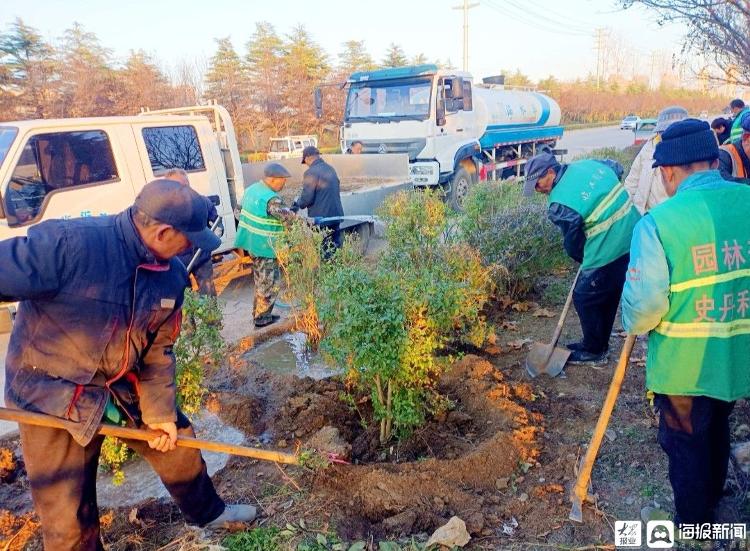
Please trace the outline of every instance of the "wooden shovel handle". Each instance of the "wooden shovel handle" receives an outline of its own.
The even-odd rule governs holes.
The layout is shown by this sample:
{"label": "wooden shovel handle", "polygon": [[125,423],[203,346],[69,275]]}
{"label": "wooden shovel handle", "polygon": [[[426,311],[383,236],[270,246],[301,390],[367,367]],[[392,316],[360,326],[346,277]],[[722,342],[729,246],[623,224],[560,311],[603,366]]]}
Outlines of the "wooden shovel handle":
{"label": "wooden shovel handle", "polygon": [[564,323],[572,303],[573,293],[581,272],[580,266],[575,277],[568,293],[567,298],[551,340],[551,350],[555,347],[561,334]]}
{"label": "wooden shovel handle", "polygon": [[590,442],[580,468],[576,482],[572,491],[571,500],[580,505],[585,500],[593,466],[596,458],[624,379],[629,359],[636,339],[636,335],[628,335],[625,341],[607,394]]}
{"label": "wooden shovel handle", "polygon": [[[179,435],[177,439],[176,446],[212,451],[286,464],[298,464],[299,460],[296,455],[230,444],[221,442],[204,440]],[[0,407],[0,419],[19,423],[67,430],[71,427],[71,422],[55,417],[44,414]],[[97,430],[97,434],[125,439],[148,441],[162,435],[160,431],[138,429],[106,424],[101,424]]]}

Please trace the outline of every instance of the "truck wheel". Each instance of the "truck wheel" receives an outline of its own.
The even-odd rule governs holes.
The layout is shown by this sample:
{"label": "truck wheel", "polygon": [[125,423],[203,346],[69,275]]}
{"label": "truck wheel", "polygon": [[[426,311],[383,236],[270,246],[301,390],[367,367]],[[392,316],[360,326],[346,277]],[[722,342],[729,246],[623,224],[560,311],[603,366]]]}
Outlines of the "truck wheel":
{"label": "truck wheel", "polygon": [[463,167],[457,169],[451,182],[451,188],[448,199],[449,204],[455,211],[463,211],[463,204],[472,184],[472,179],[470,175]]}

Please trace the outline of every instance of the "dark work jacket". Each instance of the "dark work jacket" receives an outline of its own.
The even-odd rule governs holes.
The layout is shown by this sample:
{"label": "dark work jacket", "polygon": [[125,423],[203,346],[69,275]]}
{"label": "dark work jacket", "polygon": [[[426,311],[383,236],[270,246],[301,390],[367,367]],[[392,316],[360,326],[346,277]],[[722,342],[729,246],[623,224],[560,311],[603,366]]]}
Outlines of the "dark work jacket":
{"label": "dark work jacket", "polygon": [[70,432],[79,444],[85,445],[92,439],[101,420],[108,395],[106,384],[126,377],[137,386],[142,420],[147,424],[176,421],[175,386],[175,359],[171,348],[179,334],[183,296],[187,281],[186,268],[175,258],[168,262],[158,262],[140,239],[129,209],[117,215],[66,220],[52,220],[30,227],[27,236],[0,241],[0,301],[20,301],[6,360],[5,400],[13,407],[44,413],[75,422]]}
{"label": "dark work jacket", "polygon": [[[218,213],[213,201],[207,197],[204,197],[208,210],[208,217],[207,226],[211,226],[218,217]],[[179,254],[178,258],[183,264],[187,268],[198,248],[192,247]],[[202,251],[199,257],[196,261],[193,267],[193,271],[199,266],[210,260],[212,251]],[[215,232],[219,236],[223,235],[223,227],[221,221]]]}
{"label": "dark work jacket", "polygon": [[[548,219],[559,228],[563,235],[563,245],[565,250],[569,257],[579,263],[583,261],[584,246],[586,239],[584,228],[584,221],[581,215],[573,209],[559,203],[550,203],[548,210]],[[623,174],[623,168],[618,162],[608,159],[595,159],[612,169],[617,175],[620,180]],[[562,165],[556,176],[553,186],[559,182],[567,169],[567,165]],[[585,270],[592,273],[596,268],[592,270]]]}
{"label": "dark work jacket", "polygon": [[[731,154],[723,149],[719,149],[719,170],[722,177],[726,180],[746,184],[750,183],[750,180],[736,177],[733,176],[733,166]],[[736,140],[732,143],[738,152],[744,166],[746,174],[750,175],[750,162],[742,146],[741,140]]]}
{"label": "dark work jacket", "polygon": [[307,208],[308,217],[338,217],[344,214],[340,196],[340,184],[339,179],[334,169],[319,157],[305,172],[303,178],[303,190],[295,202],[297,207],[301,209]]}

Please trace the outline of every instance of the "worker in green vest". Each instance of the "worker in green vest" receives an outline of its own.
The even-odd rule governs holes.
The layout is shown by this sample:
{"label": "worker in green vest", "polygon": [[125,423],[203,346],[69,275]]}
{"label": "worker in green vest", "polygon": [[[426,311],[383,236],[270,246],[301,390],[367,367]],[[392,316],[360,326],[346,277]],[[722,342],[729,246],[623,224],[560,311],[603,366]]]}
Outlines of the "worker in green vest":
{"label": "worker in green vest", "polygon": [[529,160],[526,167],[525,195],[530,196],[535,191],[548,195],[548,215],[550,220],[562,230],[565,251],[572,259],[581,264],[581,271],[573,291],[573,302],[581,323],[583,337],[581,341],[568,344],[571,354],[567,363],[596,365],[606,363],[610,337],[624,282],[633,227],[640,217],[629,196],[620,181],[623,170],[619,163],[609,160],[583,160],[561,165],[552,154],[544,152]]}
{"label": "worker in green vest", "polygon": [[729,107],[733,115],[732,124],[729,137],[725,143],[730,143],[740,139],[742,135],[743,131],[742,123],[750,112],[750,108],[746,106],[742,99],[736,98],[730,102],[730,106]]}
{"label": "worker in green vest", "polygon": [[279,316],[271,314],[279,291],[280,273],[275,250],[278,237],[284,229],[283,223],[295,218],[295,214],[285,207],[282,198],[278,195],[291,175],[283,165],[276,163],[270,163],[265,166],[263,179],[250,185],[245,191],[242,202],[242,208],[235,242],[235,246],[246,250],[251,257],[255,288],[253,308],[254,327],[259,328],[273,324],[279,320]]}
{"label": "worker in green vest", "polygon": [[645,384],[655,395],[655,404],[660,412],[658,440],[669,459],[669,477],[673,489],[677,523],[711,523],[725,485],[730,447],[729,417],[735,400],[750,396],[750,222],[745,207],[750,201],[750,190],[748,186],[724,180],[716,169],[719,152],[717,143],[707,123],[696,119],[687,119],[670,126],[655,149],[653,166],[660,167],[668,199],[648,212],[634,229],[630,263],[622,301],[623,326],[631,334],[649,333]]}

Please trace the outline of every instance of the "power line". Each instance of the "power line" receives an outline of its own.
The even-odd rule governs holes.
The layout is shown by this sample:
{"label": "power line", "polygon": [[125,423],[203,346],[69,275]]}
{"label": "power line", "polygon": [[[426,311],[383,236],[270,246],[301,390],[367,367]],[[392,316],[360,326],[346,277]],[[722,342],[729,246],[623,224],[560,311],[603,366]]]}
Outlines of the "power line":
{"label": "power line", "polygon": [[[510,4],[502,7],[490,0],[485,0],[485,4],[496,11],[509,18],[521,23],[534,29],[550,33],[571,36],[584,36],[589,35],[589,32],[578,31],[574,30],[569,31],[563,27],[558,26],[554,27],[547,26],[532,18],[524,14],[516,12],[509,8]],[[516,8],[515,4],[513,7]]]}
{"label": "power line", "polygon": [[564,27],[565,29],[584,33],[590,33],[591,29],[589,26],[552,11],[546,8],[543,9],[555,18],[551,18],[546,14],[535,11],[535,8],[527,4],[525,5],[519,3],[515,0],[505,0],[506,3],[522,11],[522,13],[527,14],[533,18],[551,25],[554,27]]}
{"label": "power line", "polygon": [[463,71],[468,71],[468,51],[469,47],[468,30],[468,11],[473,8],[479,6],[478,2],[469,5],[469,0],[463,0],[463,6],[455,6],[451,9],[463,11]]}

